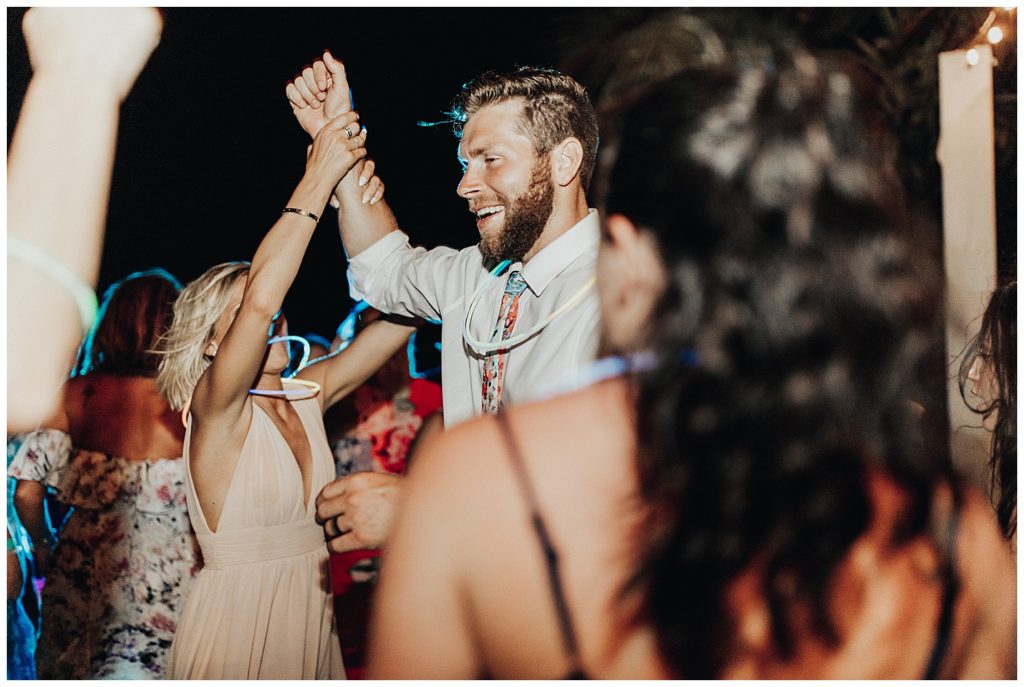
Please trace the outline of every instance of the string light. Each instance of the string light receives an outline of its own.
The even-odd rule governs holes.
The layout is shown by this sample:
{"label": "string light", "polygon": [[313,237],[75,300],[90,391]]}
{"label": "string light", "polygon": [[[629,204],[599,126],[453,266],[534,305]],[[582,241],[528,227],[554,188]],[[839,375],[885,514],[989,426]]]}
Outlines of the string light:
{"label": "string light", "polygon": [[[1006,37],[1004,30],[995,24],[1000,9],[1007,14],[1011,14],[1017,10],[1016,6],[1006,6],[999,8],[993,8],[989,13],[976,34],[972,45],[977,46],[985,39],[990,45],[995,46],[1001,43]],[[980,63],[981,56],[976,46],[967,50],[965,54],[968,67],[973,67]],[[998,65],[998,61],[993,55],[993,66]]]}

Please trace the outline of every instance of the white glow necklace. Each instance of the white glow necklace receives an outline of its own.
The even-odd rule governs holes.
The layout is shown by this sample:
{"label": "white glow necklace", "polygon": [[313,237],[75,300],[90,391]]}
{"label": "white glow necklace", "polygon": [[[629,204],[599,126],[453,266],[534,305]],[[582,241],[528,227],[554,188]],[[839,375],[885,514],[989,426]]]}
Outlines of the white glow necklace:
{"label": "white glow necklace", "polygon": [[467,311],[463,329],[463,338],[469,346],[478,352],[487,355],[497,351],[514,347],[533,337],[547,326],[559,316],[567,312],[579,304],[583,298],[596,281],[596,276],[591,277],[569,300],[527,331],[500,341],[486,342],[476,338],[470,333],[470,324],[476,309],[486,290],[495,279],[511,264],[511,260],[504,260],[491,271],[488,278],[479,285],[470,301]]}

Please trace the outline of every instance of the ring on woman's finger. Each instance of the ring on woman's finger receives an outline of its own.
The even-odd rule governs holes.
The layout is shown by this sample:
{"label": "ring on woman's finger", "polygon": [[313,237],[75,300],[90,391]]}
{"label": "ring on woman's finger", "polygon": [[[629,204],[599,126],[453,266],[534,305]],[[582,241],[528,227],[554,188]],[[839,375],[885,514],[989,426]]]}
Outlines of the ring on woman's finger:
{"label": "ring on woman's finger", "polygon": [[349,139],[353,138],[354,134],[349,125],[347,125],[343,128],[347,135],[347,139]]}

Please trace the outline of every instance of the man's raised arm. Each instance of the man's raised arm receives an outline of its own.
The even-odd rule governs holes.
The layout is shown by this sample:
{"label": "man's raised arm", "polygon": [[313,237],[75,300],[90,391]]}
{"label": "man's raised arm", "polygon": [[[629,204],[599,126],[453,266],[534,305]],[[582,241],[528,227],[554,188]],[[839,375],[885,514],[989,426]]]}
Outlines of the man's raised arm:
{"label": "man's raised arm", "polygon": [[[333,194],[338,204],[338,224],[343,245],[350,258],[355,256],[398,227],[396,219],[387,204],[382,200],[383,184],[373,173],[373,162],[358,165],[340,181]],[[352,109],[350,91],[343,64],[326,51],[323,55],[286,86],[286,93],[296,118],[304,130],[313,138],[326,122],[339,114]]]}

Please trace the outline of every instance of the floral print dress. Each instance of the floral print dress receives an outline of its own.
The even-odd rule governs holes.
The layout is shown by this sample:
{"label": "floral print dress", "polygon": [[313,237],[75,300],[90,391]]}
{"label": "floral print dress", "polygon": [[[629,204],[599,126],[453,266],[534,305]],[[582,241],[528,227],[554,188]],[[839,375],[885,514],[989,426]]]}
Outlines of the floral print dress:
{"label": "floral print dress", "polygon": [[167,655],[184,601],[201,566],[198,546],[188,517],[184,489],[184,465],[180,458],[130,460],[97,452],[72,449],[69,436],[57,430],[38,430],[28,436],[7,470],[10,478],[43,482],[59,491],[58,499],[74,507],[51,558],[42,597],[42,628],[36,654],[37,675],[41,679],[162,679]]}

